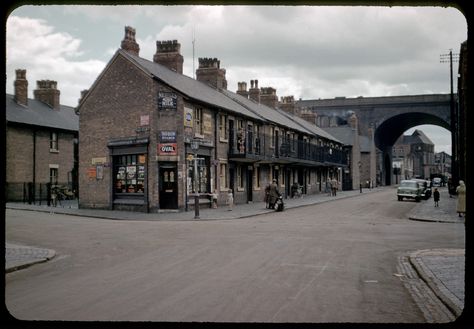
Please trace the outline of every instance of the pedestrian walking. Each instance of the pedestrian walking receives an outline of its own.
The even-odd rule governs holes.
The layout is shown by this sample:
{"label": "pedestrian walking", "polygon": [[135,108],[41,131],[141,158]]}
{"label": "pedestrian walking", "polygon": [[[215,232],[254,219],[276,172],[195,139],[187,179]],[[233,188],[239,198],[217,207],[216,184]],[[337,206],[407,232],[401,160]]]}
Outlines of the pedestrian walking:
{"label": "pedestrian walking", "polygon": [[337,191],[338,187],[338,182],[334,177],[331,182],[332,192],[332,196],[336,196]]}
{"label": "pedestrian walking", "polygon": [[449,196],[451,199],[454,192],[453,184],[452,182],[452,178],[450,178],[452,177],[448,178],[448,182],[447,184],[448,186],[448,190]]}
{"label": "pedestrian walking", "polygon": [[280,195],[277,184],[277,180],[275,179],[273,179],[271,186],[270,184],[269,197],[269,207],[272,208],[273,208],[277,200]]}
{"label": "pedestrian walking", "polygon": [[228,206],[228,211],[232,211],[233,207],[234,200],[233,195],[233,193],[231,189],[228,190],[227,200],[226,202]]}
{"label": "pedestrian walking", "polygon": [[459,217],[462,217],[463,213],[465,215],[466,208],[465,204],[466,202],[465,195],[466,191],[466,187],[464,181],[462,180],[459,181],[459,185],[456,189],[457,197],[458,197],[457,202],[457,210]]}
{"label": "pedestrian walking", "polygon": [[434,205],[435,207],[439,207],[439,204],[438,203],[440,199],[440,193],[436,187],[433,193]]}
{"label": "pedestrian walking", "polygon": [[268,185],[265,188],[265,197],[264,199],[266,206],[267,209],[270,208],[270,202],[269,204],[270,198],[270,184],[266,184]]}
{"label": "pedestrian walking", "polygon": [[325,192],[329,195],[327,196],[331,196],[332,194],[332,189],[331,184],[329,180],[327,180],[325,186]]}

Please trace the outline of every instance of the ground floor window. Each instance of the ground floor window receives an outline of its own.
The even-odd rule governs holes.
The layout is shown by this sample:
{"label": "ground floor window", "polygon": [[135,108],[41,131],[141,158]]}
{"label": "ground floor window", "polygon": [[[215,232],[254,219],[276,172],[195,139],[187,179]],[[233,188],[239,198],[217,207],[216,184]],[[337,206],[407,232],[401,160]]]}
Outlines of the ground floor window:
{"label": "ground floor window", "polygon": [[49,169],[50,175],[50,183],[53,185],[57,185],[58,183],[58,168],[51,168]]}
{"label": "ground floor window", "polygon": [[194,172],[195,168],[194,161],[197,160],[188,161],[188,178],[189,176],[188,185],[188,192],[192,192],[197,190],[198,193],[210,193],[210,157],[198,155],[197,166],[196,164],[197,169],[197,173],[196,177]]}
{"label": "ground floor window", "polygon": [[223,191],[227,189],[227,164],[225,163],[221,163],[220,166],[220,190]]}
{"label": "ground floor window", "polygon": [[145,181],[146,155],[144,154],[134,154],[130,155],[119,155],[114,157],[114,190],[116,194],[132,193],[135,194],[143,194],[144,192]]}

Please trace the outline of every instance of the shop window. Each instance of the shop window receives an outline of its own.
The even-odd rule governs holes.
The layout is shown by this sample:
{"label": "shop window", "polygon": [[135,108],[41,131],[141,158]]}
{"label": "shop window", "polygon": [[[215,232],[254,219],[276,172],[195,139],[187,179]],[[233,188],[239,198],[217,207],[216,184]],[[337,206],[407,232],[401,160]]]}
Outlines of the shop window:
{"label": "shop window", "polygon": [[[210,193],[210,159],[209,157],[203,156],[201,160],[198,160],[197,167],[197,177],[195,176],[194,169],[194,165],[193,161],[188,161],[188,175],[189,179],[188,184],[188,190],[189,192],[197,190],[197,192],[202,193]],[[174,180],[175,179],[174,174],[169,177]]]}
{"label": "shop window", "polygon": [[135,194],[144,194],[145,178],[145,174],[146,154],[134,154],[132,155],[122,155],[114,157],[114,190],[116,194],[130,193]]}

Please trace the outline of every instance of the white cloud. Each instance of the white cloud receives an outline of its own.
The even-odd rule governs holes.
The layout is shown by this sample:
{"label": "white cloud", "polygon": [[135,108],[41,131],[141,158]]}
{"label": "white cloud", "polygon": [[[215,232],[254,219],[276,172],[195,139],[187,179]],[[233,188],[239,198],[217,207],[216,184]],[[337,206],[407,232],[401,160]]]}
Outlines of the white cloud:
{"label": "white cloud", "polygon": [[10,16],[7,22],[7,41],[6,45],[7,59],[7,93],[13,93],[13,83],[16,69],[26,69],[29,82],[29,98],[33,97],[33,89],[35,89],[37,80],[54,80],[58,82],[58,88],[61,92],[61,105],[76,106],[81,90],[89,88],[106,63],[93,59],[78,62],[77,57],[82,54],[81,41],[66,33],[58,32],[44,20],[15,16]]}

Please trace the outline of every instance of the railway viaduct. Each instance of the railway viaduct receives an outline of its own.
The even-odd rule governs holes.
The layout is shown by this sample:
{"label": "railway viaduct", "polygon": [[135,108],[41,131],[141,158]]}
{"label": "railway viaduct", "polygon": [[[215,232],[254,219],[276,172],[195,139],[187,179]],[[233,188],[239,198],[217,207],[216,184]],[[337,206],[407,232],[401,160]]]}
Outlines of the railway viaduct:
{"label": "railway viaduct", "polygon": [[419,125],[427,124],[439,126],[451,131],[450,94],[427,94],[423,95],[372,97],[361,97],[353,98],[337,97],[333,99],[301,100],[295,103],[298,108],[313,111],[317,116],[317,124],[323,127],[337,126],[347,124],[347,117],[354,112],[359,120],[359,135],[370,136],[373,129],[375,145],[380,154],[377,159],[377,166],[380,177],[380,183],[391,186],[392,147],[396,141],[406,130]]}

